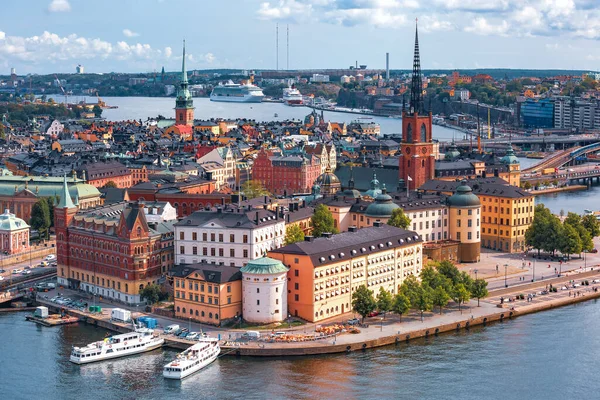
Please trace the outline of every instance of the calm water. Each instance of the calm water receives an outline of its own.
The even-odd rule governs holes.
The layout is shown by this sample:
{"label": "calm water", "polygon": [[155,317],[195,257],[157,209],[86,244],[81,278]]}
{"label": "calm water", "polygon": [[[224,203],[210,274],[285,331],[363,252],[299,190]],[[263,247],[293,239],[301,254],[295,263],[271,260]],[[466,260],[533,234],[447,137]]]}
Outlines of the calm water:
{"label": "calm water", "polygon": [[0,315],[0,392],[4,399],[173,399],[227,399],[248,398],[274,399],[299,398],[373,399],[390,398],[423,399],[532,399],[597,398],[600,382],[593,378],[600,350],[600,304],[592,301],[566,307],[464,332],[364,352],[307,358],[251,359],[222,358],[204,370],[179,383],[162,379],[161,367],[177,353],[166,349],[118,360],[107,361],[85,366],[72,365],[68,360],[71,344],[80,345],[103,337],[103,330],[84,325],[46,328],[25,321],[23,313]]}
{"label": "calm water", "polygon": [[[244,118],[253,119],[260,122],[277,120],[282,121],[288,119],[305,119],[303,118],[313,110],[307,107],[292,107],[279,103],[234,103],[212,102],[207,98],[194,98],[195,114],[195,119],[226,118]],[[167,118],[174,118],[174,98],[128,97],[102,97],[106,104],[119,107],[115,109],[105,109],[102,116],[109,120],[118,121],[130,119],[145,120],[149,117],[154,117],[161,115]],[[401,120],[382,117],[373,117],[364,121],[374,121],[380,124],[382,133],[401,133]],[[433,126],[433,135],[435,139],[448,140],[454,136],[458,139],[462,138],[463,133],[443,127]],[[349,123],[362,116],[357,114],[325,112],[324,116],[326,121],[343,122]],[[70,97],[68,102],[76,102],[83,101],[84,97]],[[86,101],[92,103],[97,101],[95,97],[85,97]],[[56,101],[61,102],[65,100],[63,96],[53,96]],[[278,117],[273,116],[278,113]]]}

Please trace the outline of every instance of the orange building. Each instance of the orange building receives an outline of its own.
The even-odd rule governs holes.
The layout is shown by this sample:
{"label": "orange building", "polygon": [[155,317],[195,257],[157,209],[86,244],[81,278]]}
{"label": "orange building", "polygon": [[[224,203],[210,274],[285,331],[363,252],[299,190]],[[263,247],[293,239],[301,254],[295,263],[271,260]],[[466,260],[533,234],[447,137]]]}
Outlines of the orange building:
{"label": "orange building", "polygon": [[174,309],[176,317],[219,326],[224,321],[236,320],[242,314],[242,274],[239,268],[227,266],[218,266],[211,264],[197,264],[189,265],[184,264],[173,267],[171,274],[173,278],[174,294]]}
{"label": "orange building", "polygon": [[419,275],[422,267],[422,240],[416,233],[384,224],[377,223],[372,227],[358,230],[354,227],[350,227],[348,232],[335,235],[328,235],[318,238],[306,237],[305,241],[289,245],[269,252],[269,257],[279,260],[289,268],[288,277],[288,308],[290,314],[312,322],[320,321],[347,313],[352,310],[352,293],[359,287],[363,285],[377,294],[381,287],[393,294],[397,293],[403,280],[410,275]]}

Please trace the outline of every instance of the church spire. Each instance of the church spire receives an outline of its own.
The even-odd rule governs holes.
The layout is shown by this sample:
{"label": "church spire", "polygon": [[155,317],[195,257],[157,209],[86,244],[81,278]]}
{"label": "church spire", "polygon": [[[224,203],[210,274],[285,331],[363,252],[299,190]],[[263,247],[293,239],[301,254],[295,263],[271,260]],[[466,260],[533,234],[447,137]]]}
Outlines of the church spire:
{"label": "church spire", "polygon": [[424,112],[422,80],[422,76],[420,62],[420,57],[418,37],[418,18],[415,25],[415,38],[414,53],[412,77],[411,88],[411,93],[410,108],[411,113],[423,114]]}
{"label": "church spire", "polygon": [[188,82],[187,77],[187,75],[185,63],[186,56],[185,49],[185,38],[183,41],[183,50],[182,69],[182,83],[186,83]]}
{"label": "church spire", "polygon": [[68,188],[66,174],[64,175],[63,188],[62,193],[60,197],[60,201],[57,207],[60,209],[65,208],[74,208],[75,206],[71,198]]}

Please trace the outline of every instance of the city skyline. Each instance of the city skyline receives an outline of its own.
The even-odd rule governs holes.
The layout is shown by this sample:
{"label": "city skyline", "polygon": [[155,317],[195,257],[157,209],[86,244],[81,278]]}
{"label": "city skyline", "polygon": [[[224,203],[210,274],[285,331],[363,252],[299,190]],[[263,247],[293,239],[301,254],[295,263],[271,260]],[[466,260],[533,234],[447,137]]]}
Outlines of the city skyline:
{"label": "city skyline", "polygon": [[242,69],[276,69],[276,25],[279,24],[279,69],[286,69],[286,27],[290,29],[289,69],[344,68],[357,62],[373,68],[385,68],[385,52],[390,52],[390,68],[395,69],[410,69],[414,20],[418,17],[421,43],[427,54],[422,63],[424,69],[520,68],[541,69],[598,70],[600,43],[600,6],[592,0],[502,0],[492,3],[485,0],[443,1],[435,0],[426,4],[421,0],[296,0],[197,2],[190,0],[164,0],[87,3],[77,0],[38,0],[26,8],[21,2],[13,2],[3,5],[5,19],[0,27],[0,69],[6,74],[12,66],[20,73],[73,73],[78,64],[84,65],[86,72],[148,72],[162,69],[175,72],[181,64],[180,48],[182,39],[188,39],[187,69],[231,68]]}

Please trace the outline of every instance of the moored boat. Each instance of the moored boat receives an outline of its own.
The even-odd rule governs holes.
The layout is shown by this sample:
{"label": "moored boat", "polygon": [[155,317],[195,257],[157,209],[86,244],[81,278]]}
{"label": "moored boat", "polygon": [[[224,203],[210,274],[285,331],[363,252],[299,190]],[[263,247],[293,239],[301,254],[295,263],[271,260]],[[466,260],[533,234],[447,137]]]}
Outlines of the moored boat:
{"label": "moored boat", "polygon": [[178,355],[175,360],[164,366],[163,371],[163,377],[170,379],[182,379],[200,370],[213,362],[217,358],[220,353],[220,347],[217,338],[202,338],[200,342],[195,344]]}

